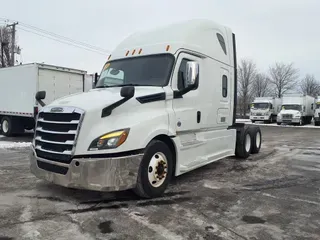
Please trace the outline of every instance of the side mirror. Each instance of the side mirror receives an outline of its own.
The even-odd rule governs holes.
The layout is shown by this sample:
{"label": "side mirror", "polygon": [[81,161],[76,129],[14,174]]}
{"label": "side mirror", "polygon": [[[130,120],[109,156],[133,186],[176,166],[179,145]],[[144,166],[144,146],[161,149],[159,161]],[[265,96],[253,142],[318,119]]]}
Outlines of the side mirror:
{"label": "side mirror", "polygon": [[46,91],[38,91],[35,96],[36,101],[37,100],[41,100],[45,99],[46,95]]}
{"label": "side mirror", "polygon": [[120,93],[121,97],[126,98],[124,99],[129,99],[133,97],[135,93],[135,89],[134,86],[124,86],[123,88],[122,86]]}
{"label": "side mirror", "polygon": [[35,98],[37,101],[42,107],[45,106],[45,103],[41,100],[45,99],[46,95],[46,91],[38,91],[35,96]]}
{"label": "side mirror", "polygon": [[94,87],[95,87],[99,79],[98,73],[95,73],[94,76]]}
{"label": "side mirror", "polygon": [[188,61],[186,67],[186,72],[185,83],[184,83],[186,88],[194,89],[198,87],[199,77],[199,65],[198,63],[193,61]]}

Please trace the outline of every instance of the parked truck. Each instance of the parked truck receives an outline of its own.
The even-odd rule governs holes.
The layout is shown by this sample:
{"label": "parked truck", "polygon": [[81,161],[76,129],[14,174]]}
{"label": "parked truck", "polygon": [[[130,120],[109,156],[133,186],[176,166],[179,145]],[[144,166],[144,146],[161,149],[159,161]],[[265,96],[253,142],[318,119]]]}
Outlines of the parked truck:
{"label": "parked truck", "polygon": [[92,88],[92,76],[87,76],[85,71],[61,67],[37,63],[33,63],[0,69],[0,114],[1,132],[6,136],[22,133],[26,129],[30,130],[34,128],[35,122],[35,116],[41,107],[34,98],[37,91],[46,90],[46,102],[49,103],[64,96],[76,93],[87,91]]}
{"label": "parked truck", "polygon": [[[235,155],[241,158],[247,158],[250,153],[258,153],[261,146],[261,132],[258,126],[235,123],[237,94],[236,47],[235,36],[230,29],[210,21],[202,20],[191,20],[131,35],[118,45],[105,64],[94,89],[87,92],[61,98],[41,109],[38,115],[30,160],[31,172],[39,178],[67,187],[87,189],[99,191],[114,191],[132,189],[141,197],[150,198],[162,195],[172,176],[177,176],[226,157]],[[45,92],[41,91],[36,94],[37,101],[46,101]]]}
{"label": "parked truck", "polygon": [[320,96],[318,96],[315,104],[314,119],[314,125],[316,126],[320,126]]}
{"label": "parked truck", "polygon": [[270,97],[256,97],[251,105],[250,114],[250,119],[253,123],[256,121],[264,121],[265,123],[269,123],[276,122],[277,120],[277,116],[281,109],[281,100],[280,98]]}
{"label": "parked truck", "polygon": [[281,110],[277,117],[277,124],[280,125],[281,123],[301,125],[307,124],[311,124],[312,118],[314,114],[315,102],[315,98],[311,96],[305,95],[298,95],[292,94],[290,95],[286,95],[282,97],[282,105]]}

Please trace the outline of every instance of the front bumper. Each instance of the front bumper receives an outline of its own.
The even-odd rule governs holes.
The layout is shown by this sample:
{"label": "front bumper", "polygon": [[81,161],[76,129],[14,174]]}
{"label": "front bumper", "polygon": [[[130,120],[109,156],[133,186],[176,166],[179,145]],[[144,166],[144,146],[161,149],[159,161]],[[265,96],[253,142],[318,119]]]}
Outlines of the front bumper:
{"label": "front bumper", "polygon": [[288,124],[293,123],[297,123],[297,125],[300,121],[300,118],[285,119],[281,119],[277,118],[277,122],[280,123],[287,123]]}
{"label": "front bumper", "polygon": [[64,187],[99,191],[119,191],[134,188],[136,185],[139,167],[143,156],[143,154],[129,155],[129,156],[114,158],[74,158],[70,164],[59,163],[55,161],[48,160],[37,157],[35,152],[32,148],[30,155],[30,170],[36,177]]}
{"label": "front bumper", "polygon": [[266,121],[270,119],[270,115],[264,116],[254,116],[250,115],[250,120],[259,121]]}

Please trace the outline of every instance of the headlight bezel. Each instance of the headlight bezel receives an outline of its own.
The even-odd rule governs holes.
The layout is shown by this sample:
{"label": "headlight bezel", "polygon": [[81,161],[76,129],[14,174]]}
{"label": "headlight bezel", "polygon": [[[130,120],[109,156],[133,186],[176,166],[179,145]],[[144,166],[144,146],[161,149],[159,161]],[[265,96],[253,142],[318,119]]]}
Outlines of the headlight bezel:
{"label": "headlight bezel", "polygon": [[[88,151],[95,151],[113,149],[117,148],[120,146],[127,140],[130,130],[130,128],[123,128],[125,129],[121,129],[109,132],[99,136],[92,141],[88,148]],[[109,141],[113,139],[114,143],[110,145],[107,144],[111,142]],[[100,146],[98,145],[99,143],[100,145]]]}

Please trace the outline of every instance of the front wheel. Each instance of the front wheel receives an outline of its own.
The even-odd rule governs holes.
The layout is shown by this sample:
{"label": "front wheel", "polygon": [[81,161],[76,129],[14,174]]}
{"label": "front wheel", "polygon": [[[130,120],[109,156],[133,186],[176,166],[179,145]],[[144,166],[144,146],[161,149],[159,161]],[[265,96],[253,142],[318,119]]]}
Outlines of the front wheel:
{"label": "front wheel", "polygon": [[12,122],[10,117],[3,117],[1,121],[1,131],[3,134],[4,135],[8,137],[12,135]]}
{"label": "front wheel", "polygon": [[146,149],[145,153],[142,160],[140,164],[138,176],[137,180],[137,184],[134,190],[137,195],[144,198],[152,198],[161,196],[165,191],[171,179],[173,166],[173,159],[172,154],[168,146],[163,142],[158,140],[154,140],[149,143]]}

